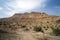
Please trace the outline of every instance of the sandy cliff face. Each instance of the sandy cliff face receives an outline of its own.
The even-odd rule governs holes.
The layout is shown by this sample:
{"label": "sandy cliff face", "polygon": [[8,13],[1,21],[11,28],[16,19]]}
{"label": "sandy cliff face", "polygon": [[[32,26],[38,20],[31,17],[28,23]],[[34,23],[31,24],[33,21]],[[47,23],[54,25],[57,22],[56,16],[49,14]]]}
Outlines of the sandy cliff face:
{"label": "sandy cliff face", "polygon": [[[54,36],[53,37],[49,35],[46,34],[50,34],[52,32],[52,29],[51,29],[52,26],[53,28],[59,27],[60,28],[60,16],[51,16],[51,15],[48,15],[44,13],[39,13],[39,12],[24,13],[24,14],[20,14],[18,13],[18,14],[16,14],[9,18],[3,18],[3,19],[0,19],[0,33],[1,35],[0,36],[1,36],[1,40],[45,40],[46,39],[46,40],[48,39],[48,40],[54,39],[54,40],[59,40],[59,38],[58,39],[56,38],[56,39],[54,39],[55,37]],[[41,29],[38,30],[38,31],[34,30],[35,27],[41,27]],[[47,36],[48,38],[47,39],[44,37]],[[51,37],[49,38],[49,37]],[[42,38],[41,38],[42,37]],[[5,39],[6,38],[6,39]]]}

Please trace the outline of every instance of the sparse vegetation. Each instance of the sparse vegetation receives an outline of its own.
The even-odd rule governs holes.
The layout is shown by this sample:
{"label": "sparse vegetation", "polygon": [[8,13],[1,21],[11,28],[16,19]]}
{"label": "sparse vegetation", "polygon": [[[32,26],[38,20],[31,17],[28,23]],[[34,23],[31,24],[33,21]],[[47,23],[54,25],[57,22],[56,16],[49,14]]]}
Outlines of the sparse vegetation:
{"label": "sparse vegetation", "polygon": [[48,28],[49,28],[48,24],[47,27]]}
{"label": "sparse vegetation", "polygon": [[6,31],[0,30],[0,33],[8,33]]}
{"label": "sparse vegetation", "polygon": [[49,30],[47,28],[44,30]]}
{"label": "sparse vegetation", "polygon": [[47,27],[44,26],[43,28],[45,29]]}
{"label": "sparse vegetation", "polygon": [[60,36],[60,29],[58,28],[53,28],[53,30],[52,28],[53,32],[56,36]]}
{"label": "sparse vegetation", "polygon": [[25,25],[21,25],[21,28],[25,28],[27,26]]}
{"label": "sparse vegetation", "polygon": [[34,31],[38,32],[42,32],[42,28],[39,26],[35,26],[34,29]]}

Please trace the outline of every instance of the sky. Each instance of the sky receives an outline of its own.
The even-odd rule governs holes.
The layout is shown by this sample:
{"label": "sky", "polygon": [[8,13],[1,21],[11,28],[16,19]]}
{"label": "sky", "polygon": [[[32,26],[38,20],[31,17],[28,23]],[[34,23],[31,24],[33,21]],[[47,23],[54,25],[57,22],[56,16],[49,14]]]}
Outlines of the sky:
{"label": "sky", "polygon": [[50,15],[55,15],[60,16],[60,0],[0,0],[0,18],[10,17],[14,15],[15,13],[19,13],[30,12],[34,11],[37,12],[44,12]]}

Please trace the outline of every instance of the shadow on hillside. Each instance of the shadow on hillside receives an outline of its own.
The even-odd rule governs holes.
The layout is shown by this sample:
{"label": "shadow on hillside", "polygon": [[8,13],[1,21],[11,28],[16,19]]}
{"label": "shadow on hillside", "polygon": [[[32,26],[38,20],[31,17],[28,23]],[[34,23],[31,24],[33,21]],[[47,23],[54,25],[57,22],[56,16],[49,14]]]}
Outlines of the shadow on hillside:
{"label": "shadow on hillside", "polygon": [[8,32],[1,30],[0,29],[0,33],[8,33]]}

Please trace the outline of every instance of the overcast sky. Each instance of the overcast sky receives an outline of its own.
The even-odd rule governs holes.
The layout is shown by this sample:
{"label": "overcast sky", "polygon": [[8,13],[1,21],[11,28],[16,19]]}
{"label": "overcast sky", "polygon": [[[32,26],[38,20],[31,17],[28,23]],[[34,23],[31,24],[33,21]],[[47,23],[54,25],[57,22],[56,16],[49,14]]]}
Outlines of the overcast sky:
{"label": "overcast sky", "polygon": [[0,18],[9,17],[15,14],[15,13],[28,12],[36,11],[37,12],[45,12],[50,15],[59,15],[60,17],[60,0],[0,0]]}

